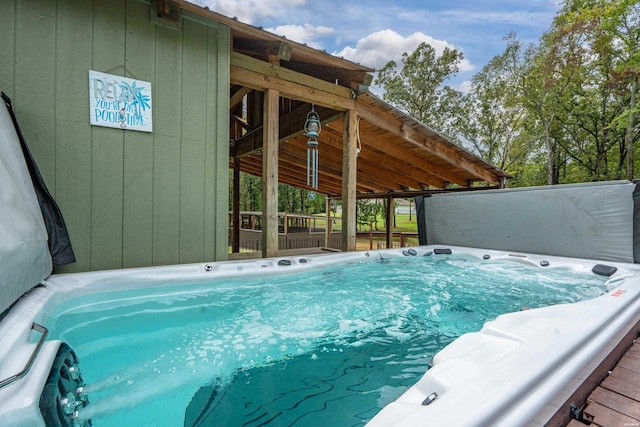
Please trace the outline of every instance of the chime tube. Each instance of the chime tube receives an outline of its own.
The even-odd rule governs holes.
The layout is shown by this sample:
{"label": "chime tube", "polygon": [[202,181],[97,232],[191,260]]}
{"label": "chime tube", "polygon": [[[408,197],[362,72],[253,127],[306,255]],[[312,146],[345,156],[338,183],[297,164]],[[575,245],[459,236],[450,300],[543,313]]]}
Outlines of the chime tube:
{"label": "chime tube", "polygon": [[318,154],[318,150],[313,150],[314,152],[314,162],[313,173],[314,179],[313,188],[316,189],[318,188],[318,181],[319,169]]}
{"label": "chime tube", "polygon": [[307,178],[307,186],[311,185],[310,184],[310,175],[311,171],[310,167],[311,159],[311,149],[307,149],[307,174],[306,172]]}

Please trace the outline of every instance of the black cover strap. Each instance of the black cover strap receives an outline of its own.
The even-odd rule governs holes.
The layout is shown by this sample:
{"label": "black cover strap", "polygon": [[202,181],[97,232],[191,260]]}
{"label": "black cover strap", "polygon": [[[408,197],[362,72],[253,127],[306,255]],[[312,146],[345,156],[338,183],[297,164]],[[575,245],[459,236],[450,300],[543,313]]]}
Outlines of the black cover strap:
{"label": "black cover strap", "polygon": [[427,245],[427,237],[426,216],[424,198],[424,196],[421,195],[413,197],[416,205],[416,212],[418,232],[419,244],[422,245]]}

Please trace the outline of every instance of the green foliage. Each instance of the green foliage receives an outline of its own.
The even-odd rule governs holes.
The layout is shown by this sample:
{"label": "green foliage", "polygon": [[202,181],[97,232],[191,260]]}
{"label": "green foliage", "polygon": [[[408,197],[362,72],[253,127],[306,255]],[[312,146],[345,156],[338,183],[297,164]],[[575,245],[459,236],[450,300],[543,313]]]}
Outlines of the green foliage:
{"label": "green foliage", "polygon": [[374,223],[377,228],[377,218],[381,213],[383,205],[376,200],[361,199],[356,201],[356,223],[359,228],[364,228],[368,229],[370,223]]}
{"label": "green foliage", "polygon": [[504,53],[495,57],[472,79],[470,92],[464,98],[465,105],[464,116],[458,118],[459,139],[466,142],[484,159],[510,173],[519,169],[530,159],[532,152],[536,147],[536,142],[532,137],[526,125],[527,113],[525,105],[520,101],[519,84],[525,65],[522,47],[513,33],[507,39],[507,48]]}
{"label": "green foliage", "polygon": [[[281,212],[307,214],[324,213],[326,209],[326,197],[321,194],[315,194],[315,196],[310,196],[311,191],[293,187],[283,184],[278,184],[278,210]],[[244,173],[240,173],[240,211],[256,211],[258,212],[262,210],[262,178]],[[229,205],[232,206],[233,188],[232,190],[233,172],[230,171],[229,181],[230,185],[229,198]]]}
{"label": "green foliage", "polygon": [[313,193],[309,190],[297,188],[283,184],[278,184],[278,210],[282,212],[312,214],[325,212],[326,208],[326,196],[317,193]]}
{"label": "green foliage", "polygon": [[632,179],[634,174],[633,145],[638,140],[637,117],[637,91],[639,71],[637,64],[640,35],[638,28],[640,13],[637,0],[567,0],[543,41],[546,51],[540,58],[543,62],[555,64],[554,72],[566,76],[566,93],[569,97],[556,100],[558,125],[553,130],[552,136],[560,151],[568,160],[564,179],[581,179],[589,181],[624,178]]}
{"label": "green foliage", "polygon": [[513,175],[510,186],[521,186],[632,178],[637,167],[637,143],[640,138],[638,91],[640,75],[640,0],[565,0],[553,23],[537,44],[523,46],[514,33],[507,36],[505,51],[491,60],[472,80],[469,94],[463,94],[444,84],[457,70],[463,55],[449,48],[438,57],[431,46],[422,43],[413,53],[403,53],[401,67],[391,61],[380,71],[376,83],[384,87],[386,100],[437,130],[453,138],[485,159]]}
{"label": "green foliage", "polygon": [[[257,212],[262,210],[262,183],[261,178],[252,175],[241,173],[240,176],[240,211],[250,211]],[[233,171],[229,170],[229,206],[232,206],[233,188]]]}
{"label": "green foliage", "polygon": [[452,135],[454,131],[455,116],[460,106],[462,99],[462,93],[444,84],[446,80],[457,73],[463,54],[454,49],[445,48],[441,55],[437,56],[434,48],[426,43],[421,43],[412,54],[403,53],[401,68],[393,61],[388,62],[379,72],[375,83],[385,88],[384,99],[417,119],[446,134]]}

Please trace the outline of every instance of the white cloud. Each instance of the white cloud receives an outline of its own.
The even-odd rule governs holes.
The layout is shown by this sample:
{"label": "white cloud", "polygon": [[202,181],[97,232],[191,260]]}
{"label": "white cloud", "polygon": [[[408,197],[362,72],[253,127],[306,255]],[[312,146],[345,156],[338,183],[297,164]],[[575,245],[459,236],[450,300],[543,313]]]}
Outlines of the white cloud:
{"label": "white cloud", "polygon": [[322,49],[322,44],[317,39],[334,33],[334,28],[323,26],[314,26],[307,23],[303,25],[284,25],[273,28],[266,28],[265,30],[270,32],[287,38],[296,42],[306,44],[317,49]]}
{"label": "white cloud", "polygon": [[291,8],[305,5],[306,0],[192,0],[193,2],[202,6],[206,6],[215,11],[223,15],[230,17],[236,17],[239,21],[250,24],[257,22],[269,17],[278,17]]}
{"label": "white cloud", "polygon": [[[393,60],[400,66],[403,52],[411,53],[418,47],[420,43],[425,42],[432,46],[438,55],[442,53],[445,47],[452,49],[456,47],[445,41],[435,39],[421,32],[417,32],[405,37],[390,29],[386,29],[372,33],[361,39],[357,42],[355,47],[347,46],[338,52],[334,53],[334,55],[374,68],[379,69],[383,67],[388,61]],[[465,58],[459,65],[460,71],[469,71],[474,69],[473,65]]]}
{"label": "white cloud", "polygon": [[463,93],[466,94],[470,93],[473,85],[471,81],[467,80],[466,80],[459,84],[458,90]]}

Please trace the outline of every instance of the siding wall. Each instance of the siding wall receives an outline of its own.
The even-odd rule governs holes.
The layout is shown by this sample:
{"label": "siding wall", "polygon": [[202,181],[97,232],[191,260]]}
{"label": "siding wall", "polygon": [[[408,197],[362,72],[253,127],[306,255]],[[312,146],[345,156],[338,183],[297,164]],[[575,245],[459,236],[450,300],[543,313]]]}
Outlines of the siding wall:
{"label": "siding wall", "polygon": [[[150,22],[150,5],[136,0],[0,0],[0,89],[11,97],[22,130],[49,188],[64,214],[78,262],[59,271],[81,271],[219,260],[227,259],[228,169],[229,32],[227,27],[185,16],[177,30]],[[153,101],[153,133],[89,126],[88,73],[90,69],[151,82]]]}

